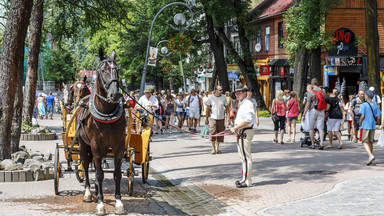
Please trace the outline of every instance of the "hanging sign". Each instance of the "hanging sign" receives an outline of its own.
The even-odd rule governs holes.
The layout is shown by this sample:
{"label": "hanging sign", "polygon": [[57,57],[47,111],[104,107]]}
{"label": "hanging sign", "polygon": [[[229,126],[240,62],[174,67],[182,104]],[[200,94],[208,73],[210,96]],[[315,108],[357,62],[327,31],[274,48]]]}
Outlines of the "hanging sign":
{"label": "hanging sign", "polygon": [[332,42],[333,47],[331,48],[329,52],[329,56],[355,56],[358,54],[357,49],[355,42],[356,42],[355,35],[352,31],[346,28],[341,28],[336,31],[335,31],[333,35],[334,39]]}
{"label": "hanging sign", "polygon": [[148,66],[156,66],[156,62],[158,49],[159,48],[151,47],[150,46],[150,50],[148,60]]}

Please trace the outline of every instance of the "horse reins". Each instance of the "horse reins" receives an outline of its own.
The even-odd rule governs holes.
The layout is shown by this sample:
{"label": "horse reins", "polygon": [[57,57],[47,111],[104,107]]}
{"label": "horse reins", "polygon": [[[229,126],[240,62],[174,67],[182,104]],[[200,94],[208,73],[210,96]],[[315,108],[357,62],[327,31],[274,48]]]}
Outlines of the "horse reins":
{"label": "horse reins", "polygon": [[[117,82],[119,89],[118,75],[118,71],[115,65],[115,61],[113,60],[104,60],[100,62],[99,61],[97,68],[98,68],[102,67],[100,65],[105,62],[110,67],[110,71],[111,79],[109,80],[105,83],[105,82],[102,77],[100,77],[101,83],[105,90],[108,89],[112,82]],[[99,97],[102,100],[108,103],[116,103],[118,102],[113,102],[107,98],[101,95],[95,91],[95,96]],[[99,72],[98,75],[99,76],[100,76]]]}

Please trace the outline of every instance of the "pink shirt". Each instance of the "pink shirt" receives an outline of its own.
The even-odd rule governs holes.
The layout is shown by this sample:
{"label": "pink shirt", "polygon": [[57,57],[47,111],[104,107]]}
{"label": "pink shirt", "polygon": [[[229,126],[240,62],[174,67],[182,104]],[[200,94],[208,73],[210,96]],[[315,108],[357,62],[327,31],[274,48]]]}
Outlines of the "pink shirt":
{"label": "pink shirt", "polygon": [[284,101],[283,102],[279,102],[276,100],[275,99],[275,104],[273,108],[275,109],[274,111],[276,112],[278,116],[285,116],[286,114],[286,105]]}
{"label": "pink shirt", "polygon": [[288,102],[288,117],[295,117],[299,116],[298,109],[298,104],[294,99],[290,99]]}

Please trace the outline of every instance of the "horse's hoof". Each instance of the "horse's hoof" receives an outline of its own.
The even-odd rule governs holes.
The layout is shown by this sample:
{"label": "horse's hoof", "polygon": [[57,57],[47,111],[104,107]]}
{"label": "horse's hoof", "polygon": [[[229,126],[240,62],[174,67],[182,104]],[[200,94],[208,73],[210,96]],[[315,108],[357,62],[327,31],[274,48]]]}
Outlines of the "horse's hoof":
{"label": "horse's hoof", "polygon": [[89,195],[84,195],[83,200],[83,202],[92,202],[92,195],[91,194]]}
{"label": "horse's hoof", "polygon": [[115,209],[115,214],[118,215],[124,215],[125,214],[124,207],[122,206],[116,206]]}
{"label": "horse's hoof", "polygon": [[91,200],[95,202],[97,202],[97,200],[98,200],[96,195],[94,194],[92,194]]}
{"label": "horse's hoof", "polygon": [[105,215],[106,214],[104,205],[101,203],[102,204],[98,204],[96,208],[96,215]]}
{"label": "horse's hoof", "polygon": [[121,215],[125,214],[124,207],[121,201],[122,200],[116,200],[115,210],[115,214],[117,215]]}

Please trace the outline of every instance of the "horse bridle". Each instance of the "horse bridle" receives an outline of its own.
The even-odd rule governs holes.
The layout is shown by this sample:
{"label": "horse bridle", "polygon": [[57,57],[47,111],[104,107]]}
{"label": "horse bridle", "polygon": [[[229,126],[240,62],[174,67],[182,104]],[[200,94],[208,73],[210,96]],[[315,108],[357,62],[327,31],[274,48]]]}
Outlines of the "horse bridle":
{"label": "horse bridle", "polygon": [[[78,102],[77,101],[78,98],[80,102],[81,98],[81,90],[83,86],[86,87],[86,83],[83,82],[85,81],[78,81],[73,85],[75,86],[74,95],[75,101],[74,101],[77,107]],[[82,86],[78,87],[79,83]]]}
{"label": "horse bridle", "polygon": [[[100,78],[102,86],[106,91],[114,81],[115,82],[119,85],[118,74],[118,70],[116,64],[117,63],[113,60],[108,59],[106,60],[102,60],[102,61],[98,63],[97,69],[101,69],[100,68],[103,63],[108,63],[106,64],[110,67],[110,71],[111,79],[106,82],[104,80],[102,76],[100,76],[100,73],[98,71],[97,74]],[[108,103],[119,103],[117,102],[113,102],[109,99],[101,95],[95,91],[95,96],[96,94],[99,98]]]}
{"label": "horse bridle", "polygon": [[[71,93],[71,97],[72,95],[74,99],[74,92],[73,85],[69,85],[69,90],[66,86],[66,89],[68,93],[69,96]],[[67,104],[64,104],[66,108],[66,109],[71,110],[73,110],[74,107],[72,103],[72,106],[69,102],[70,102],[69,100],[70,96],[68,99],[68,102]]]}

